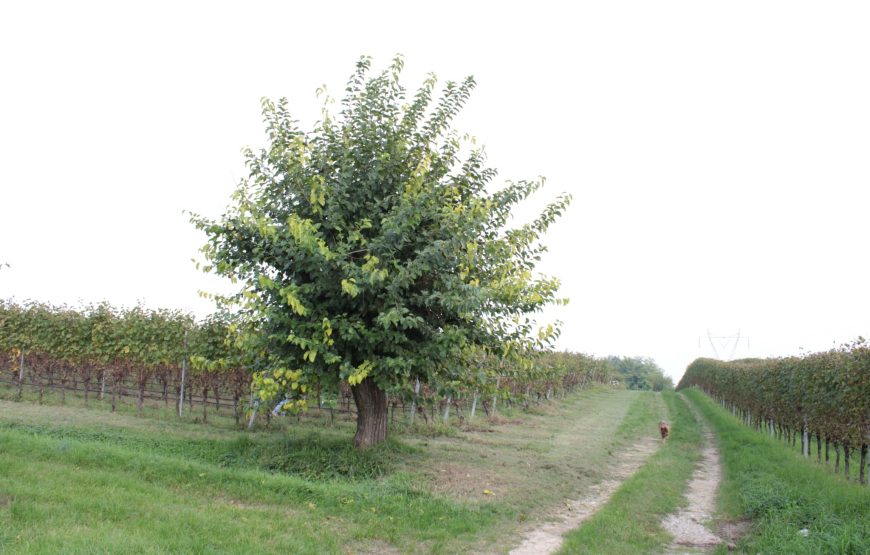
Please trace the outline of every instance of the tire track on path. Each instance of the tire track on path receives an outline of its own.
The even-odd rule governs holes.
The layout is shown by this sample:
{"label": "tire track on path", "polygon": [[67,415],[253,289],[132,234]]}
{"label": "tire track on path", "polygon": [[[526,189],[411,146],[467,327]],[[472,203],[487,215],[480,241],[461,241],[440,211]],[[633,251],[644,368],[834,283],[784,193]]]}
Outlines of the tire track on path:
{"label": "tire track on path", "polygon": [[566,502],[565,507],[555,515],[556,521],[543,524],[526,534],[521,544],[509,552],[512,555],[541,555],[554,553],[562,546],[564,534],[576,528],[603,507],[623,481],[631,477],[659,447],[661,442],[652,436],[641,439],[624,452],[617,464],[613,466],[613,473],[606,479],[590,488],[588,493],[578,499]]}
{"label": "tire track on path", "polygon": [[667,516],[662,524],[663,528],[675,537],[666,551],[667,554],[692,553],[709,553],[716,545],[727,543],[703,524],[710,521],[715,511],[716,496],[721,482],[721,471],[719,457],[715,436],[706,421],[691,401],[680,395],[681,399],[686,403],[701,426],[705,441],[705,445],[701,453],[701,458],[690,480],[686,494],[688,505],[684,508]]}

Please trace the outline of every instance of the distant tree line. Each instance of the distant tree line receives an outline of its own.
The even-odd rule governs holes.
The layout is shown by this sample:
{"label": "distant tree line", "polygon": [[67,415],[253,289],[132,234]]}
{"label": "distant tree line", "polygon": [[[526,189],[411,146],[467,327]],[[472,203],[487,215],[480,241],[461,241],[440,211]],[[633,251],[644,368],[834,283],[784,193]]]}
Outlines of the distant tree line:
{"label": "distant tree line", "polygon": [[610,356],[607,361],[613,369],[615,378],[626,388],[632,390],[642,390],[661,391],[674,389],[673,379],[665,375],[663,371],[653,359],[644,357],[624,357]]}

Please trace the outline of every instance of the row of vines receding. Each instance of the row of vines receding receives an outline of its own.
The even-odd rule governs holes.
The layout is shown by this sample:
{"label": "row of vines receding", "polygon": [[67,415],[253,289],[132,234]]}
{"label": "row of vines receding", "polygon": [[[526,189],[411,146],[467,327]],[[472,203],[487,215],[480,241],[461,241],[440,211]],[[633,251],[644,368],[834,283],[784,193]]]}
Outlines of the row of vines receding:
{"label": "row of vines receding", "polygon": [[849,475],[848,465],[852,455],[860,452],[860,482],[865,483],[865,464],[870,434],[870,348],[862,338],[854,343],[834,350],[797,357],[762,359],[747,359],[728,362],[702,358],[689,365],[677,388],[697,387],[743,418],[746,423],[773,435],[795,442],[796,437],[800,437],[803,455],[810,456],[810,444],[815,440],[819,460],[824,440],[826,462],[830,445],[834,445],[839,471],[839,454],[842,447],[846,466],[845,473]]}
{"label": "row of vines receding", "polygon": [[160,399],[168,406],[184,398],[191,402],[196,398],[203,405],[203,418],[207,418],[209,394],[213,396],[212,407],[231,403],[238,419],[242,409],[242,399],[250,390],[250,373],[242,367],[242,360],[232,341],[232,325],[217,315],[197,323],[192,316],[178,311],[150,310],[139,306],[127,309],[119,309],[103,304],[76,309],[39,303],[17,304],[6,300],[0,303],[0,380],[16,389],[16,397],[20,399],[26,386],[37,391],[40,402],[47,391],[59,391],[63,402],[68,391],[83,394],[86,405],[91,397],[110,398],[113,412],[123,397],[133,397],[140,413],[146,400]]}
{"label": "row of vines receding", "polygon": [[[25,389],[35,392],[40,403],[47,392],[59,392],[63,403],[69,391],[83,398],[86,405],[94,397],[111,402],[112,412],[126,398],[134,401],[140,414],[147,403],[176,407],[180,415],[182,407],[201,406],[203,422],[208,419],[208,407],[231,409],[237,423],[247,414],[250,426],[258,415],[267,418],[274,413],[326,408],[332,412],[354,413],[349,384],[337,379],[329,383],[306,384],[305,394],[289,399],[267,384],[292,378],[294,370],[283,368],[271,355],[250,348],[243,333],[228,316],[215,315],[198,322],[189,314],[177,311],[147,309],[140,306],[122,309],[103,304],[77,308],[44,304],[0,301],[0,383],[11,389],[15,398],[21,399]],[[411,380],[387,392],[392,415],[403,411],[412,422],[416,417],[426,422],[447,421],[452,413],[462,421],[480,412],[492,416],[500,405],[528,408],[593,384],[609,384],[614,370],[606,360],[575,353],[546,352],[521,360],[480,355],[469,371],[455,379],[426,383]]]}

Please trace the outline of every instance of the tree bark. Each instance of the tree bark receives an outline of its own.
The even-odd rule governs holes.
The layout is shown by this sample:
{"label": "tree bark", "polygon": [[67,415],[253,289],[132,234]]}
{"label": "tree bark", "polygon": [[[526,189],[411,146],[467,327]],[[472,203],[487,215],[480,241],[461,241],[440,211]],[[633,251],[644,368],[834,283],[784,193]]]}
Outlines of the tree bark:
{"label": "tree bark", "polygon": [[358,385],[352,386],[351,390],[357,409],[357,429],[354,441],[355,446],[360,449],[365,449],[383,442],[387,436],[387,402],[386,393],[370,378],[366,378]]}

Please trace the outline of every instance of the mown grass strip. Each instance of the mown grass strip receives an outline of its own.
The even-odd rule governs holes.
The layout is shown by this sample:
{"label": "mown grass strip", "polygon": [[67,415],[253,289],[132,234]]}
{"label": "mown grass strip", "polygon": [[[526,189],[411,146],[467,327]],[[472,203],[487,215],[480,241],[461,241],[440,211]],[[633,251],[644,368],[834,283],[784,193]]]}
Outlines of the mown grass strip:
{"label": "mown grass strip", "polygon": [[7,553],[90,552],[85,546],[96,545],[107,552],[189,552],[342,553],[345,545],[357,545],[366,540],[386,541],[406,553],[425,543],[427,552],[443,552],[454,538],[493,524],[499,510],[491,505],[469,507],[418,489],[405,474],[398,473],[383,481],[310,481],[302,478],[220,466],[170,455],[146,453],[137,445],[104,445],[92,439],[42,437],[23,430],[0,430],[0,551]]}
{"label": "mown grass strip", "polygon": [[870,492],[866,486],[846,482],[840,477],[832,475],[812,459],[806,459],[778,441],[745,426],[698,390],[687,390],[686,395],[701,410],[718,436],[723,468],[723,483],[720,489],[720,508],[726,517],[733,519],[751,519],[753,524],[748,533],[737,545],[740,550],[747,553],[830,554],[870,554]]}
{"label": "mown grass strip", "polygon": [[[583,553],[596,554],[632,554],[653,552],[666,544],[671,538],[661,527],[661,523],[666,515],[676,510],[685,503],[683,494],[700,455],[700,449],[703,441],[700,426],[683,400],[674,394],[665,392],[662,397],[668,409],[672,426],[671,437],[635,475],[622,484],[603,508],[579,528],[566,535],[561,554]],[[649,426],[650,433],[657,433],[657,418]]]}
{"label": "mown grass strip", "polygon": [[634,392],[635,397],[616,433],[614,447],[628,447],[644,437],[658,430],[658,423],[664,416],[665,407],[662,402],[660,396],[648,391]]}

